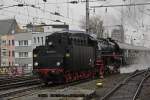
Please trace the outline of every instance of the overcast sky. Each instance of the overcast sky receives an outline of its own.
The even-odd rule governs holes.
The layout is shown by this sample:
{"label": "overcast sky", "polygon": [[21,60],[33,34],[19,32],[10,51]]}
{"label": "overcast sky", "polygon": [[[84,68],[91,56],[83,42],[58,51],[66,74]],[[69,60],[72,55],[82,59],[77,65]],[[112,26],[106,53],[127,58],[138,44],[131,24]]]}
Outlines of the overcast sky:
{"label": "overcast sky", "polygon": [[[72,26],[71,28],[75,27],[76,28],[74,29],[79,28],[80,21],[85,15],[85,3],[71,4],[65,3],[73,0],[47,0],[46,4],[45,2],[44,4],[43,0],[0,0],[0,4],[6,6],[12,5],[20,3],[30,4],[34,4],[42,9],[47,10],[45,11],[29,7],[16,7],[4,9],[1,9],[0,12],[1,19],[8,18],[14,18],[15,17],[20,24],[25,24],[31,22],[39,23],[44,22],[48,24],[50,23],[54,23],[50,20],[60,20],[69,24]],[[106,14],[105,12],[105,8],[101,8],[99,9],[95,9],[95,13],[94,10],[90,10],[90,15],[93,16],[97,15],[101,15],[102,18],[107,17],[108,17],[107,20],[113,20],[111,21],[112,25],[114,21],[118,21],[119,16],[120,12],[113,8],[108,8],[108,12]],[[121,4],[122,2],[122,0],[106,0],[105,2],[100,0],[90,0],[93,1],[98,1],[96,2],[90,2],[90,6],[98,5],[117,4]],[[55,16],[49,13],[50,12],[58,12],[64,17],[61,17]],[[78,0],[80,1],[82,0]],[[109,21],[105,21],[107,22]]]}
{"label": "overcast sky", "polygon": [[[0,19],[13,18],[15,17],[17,19],[18,23],[22,25],[28,23],[33,22],[38,24],[42,22],[47,23],[47,24],[54,23],[54,22],[50,20],[60,20],[69,24],[73,27],[70,28],[79,28],[80,22],[80,21],[85,15],[85,3],[71,4],[65,3],[73,0],[47,0],[46,4],[45,2],[44,4],[43,0],[0,0],[0,5],[8,6],[20,3],[31,4],[33,4],[40,8],[39,10],[37,7],[37,9],[30,7],[15,7],[3,9],[0,10]],[[97,15],[101,16],[101,17],[104,22],[104,24],[109,26],[122,23],[121,22],[121,18],[123,18],[125,24],[127,23],[125,22],[130,22],[130,24],[136,24],[136,20],[138,20],[138,23],[142,24],[141,23],[147,24],[150,22],[146,19],[150,19],[148,15],[144,15],[140,13],[139,12],[139,8],[141,12],[142,11],[144,10],[145,13],[150,13],[146,11],[145,8],[148,9],[149,6],[141,6],[139,7],[127,7],[103,8],[96,8],[95,11],[95,13],[93,9],[90,10],[90,16],[97,16]],[[144,2],[148,2],[150,0],[126,0],[124,3],[123,0],[106,0],[105,2],[100,0],[91,0],[94,1],[98,1],[96,2],[90,2],[90,6],[104,5],[115,4],[127,4],[131,2],[138,3]],[[59,12],[62,16],[63,17],[56,16],[49,13],[51,12]],[[130,25],[135,27],[137,26],[135,25]],[[123,10],[123,15],[122,13]],[[80,1],[82,0],[78,0]]]}
{"label": "overcast sky", "polygon": [[[60,20],[63,22],[65,22],[70,25],[70,29],[79,29],[80,24],[80,20],[85,16],[85,3],[71,4],[65,3],[73,0],[49,0],[45,3],[41,0],[0,0],[0,5],[4,5],[0,7],[15,5],[19,3],[30,4],[34,4],[37,8],[37,9],[30,7],[15,7],[3,9],[0,9],[0,19],[15,18],[19,24],[20,25],[24,25],[28,23],[33,22],[37,24],[44,23],[48,24],[52,24],[55,23],[51,20]],[[123,24],[125,29],[125,34],[129,35],[130,39],[132,37],[139,38],[143,39],[142,34],[145,34],[146,39],[149,35],[148,36],[149,31],[150,15],[150,5],[145,5],[147,6],[124,7],[104,8],[97,8],[94,10],[90,8],[90,16],[101,16],[101,18],[104,22],[104,26],[109,26],[118,25]],[[136,3],[141,3],[150,2],[150,0],[124,0],[126,1],[120,0],[107,0],[103,1],[99,0],[90,0],[93,1],[97,1],[95,2],[90,2],[90,6],[105,5],[123,4]],[[50,14],[51,12],[54,13],[54,12],[58,12],[62,15],[61,17]]]}

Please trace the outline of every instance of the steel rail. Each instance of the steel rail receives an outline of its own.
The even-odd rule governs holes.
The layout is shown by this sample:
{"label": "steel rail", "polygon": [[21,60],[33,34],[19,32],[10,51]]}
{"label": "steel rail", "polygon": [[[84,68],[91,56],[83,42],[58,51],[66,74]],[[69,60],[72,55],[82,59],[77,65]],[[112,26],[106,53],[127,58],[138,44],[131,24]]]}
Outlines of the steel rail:
{"label": "steel rail", "polygon": [[99,100],[106,100],[108,98],[116,91],[123,85],[127,82],[132,78],[136,76],[144,73],[148,71],[147,70],[145,71],[146,70],[138,72],[136,71],[134,72],[121,82],[110,91]]}
{"label": "steel rail", "polygon": [[28,76],[24,77],[17,77],[13,78],[9,77],[4,78],[0,78],[0,85],[5,84],[17,82],[22,81],[28,80],[37,79],[37,77],[31,76]]}
{"label": "steel rail", "polygon": [[34,85],[29,87],[25,87],[20,89],[15,90],[6,92],[4,93],[3,91],[0,95],[0,99],[1,97],[2,99],[15,94],[20,93],[34,89],[44,86],[44,84],[40,84],[38,85]]}
{"label": "steel rail", "polygon": [[[145,76],[140,83],[137,89],[135,94],[134,95],[133,99],[131,100],[136,100],[139,95],[140,92],[142,88],[144,82],[149,76],[150,78],[150,73],[147,75],[145,75]],[[145,73],[147,74],[149,72]]]}
{"label": "steel rail", "polygon": [[[21,93],[34,89],[39,89],[39,87],[41,87],[40,90],[43,89],[48,89],[46,88],[51,89],[60,89],[67,88],[67,87],[76,85],[84,82],[87,82],[94,79],[84,79],[86,80],[72,82],[70,83],[60,85],[50,84],[49,83],[50,86],[49,87],[44,85],[45,84],[39,84],[41,85],[34,86],[30,88],[31,87],[24,89],[16,90],[6,93],[0,94],[0,99],[3,97],[8,98],[6,97],[10,98],[7,100],[15,99],[13,98],[17,98],[27,95],[32,95],[37,93],[39,92],[32,92],[32,93],[19,96],[13,96],[14,94]],[[9,97],[10,96],[12,97]]]}
{"label": "steel rail", "polygon": [[9,89],[13,88],[20,87],[32,84],[40,84],[41,83],[39,79],[33,79],[31,80],[23,81],[11,83],[5,84],[0,85],[0,91],[3,90]]}

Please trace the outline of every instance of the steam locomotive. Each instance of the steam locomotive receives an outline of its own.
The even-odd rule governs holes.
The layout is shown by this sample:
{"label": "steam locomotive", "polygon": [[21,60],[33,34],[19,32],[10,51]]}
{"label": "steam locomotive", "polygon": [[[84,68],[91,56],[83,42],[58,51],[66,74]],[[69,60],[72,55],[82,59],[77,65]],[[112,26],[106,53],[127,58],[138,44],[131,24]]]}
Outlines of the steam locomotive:
{"label": "steam locomotive", "polygon": [[[131,53],[130,50],[133,51],[133,47],[128,49],[128,46],[124,47],[123,43],[118,43],[111,39],[110,38],[106,39],[96,39],[89,35],[83,32],[77,31],[62,31],[60,32],[56,32],[46,37],[46,41],[44,46],[40,46],[36,47],[33,51],[33,72],[37,74],[47,85],[48,82],[59,83],[65,83],[88,78],[92,78],[96,76],[103,77],[104,73],[117,72],[121,64],[126,63],[127,63],[127,61],[125,55],[128,57],[126,52]],[[139,51],[144,51],[144,52],[149,50],[144,48]],[[136,50],[134,51],[138,51],[140,50]]]}

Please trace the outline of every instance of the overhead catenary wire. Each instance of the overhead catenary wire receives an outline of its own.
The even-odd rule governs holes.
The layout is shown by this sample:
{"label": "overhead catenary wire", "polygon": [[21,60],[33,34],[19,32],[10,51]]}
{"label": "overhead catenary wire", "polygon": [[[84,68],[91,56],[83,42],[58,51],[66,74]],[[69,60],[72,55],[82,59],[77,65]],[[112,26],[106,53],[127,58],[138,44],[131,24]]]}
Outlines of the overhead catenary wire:
{"label": "overhead catenary wire", "polygon": [[[125,18],[130,18],[132,17],[127,15],[131,15],[132,12],[131,11],[129,12],[126,11],[124,15],[122,16]],[[126,22],[127,22],[131,25],[135,27],[137,29],[138,29],[138,25],[137,27],[138,24],[136,24],[130,21],[126,20]],[[114,9],[120,12],[120,14],[123,12],[117,9]],[[127,23],[122,24],[125,25]],[[135,21],[136,21],[136,20],[135,19]]]}
{"label": "overhead catenary wire", "polygon": [[[66,17],[57,12],[51,12],[51,11],[45,9],[45,5],[49,3],[41,3],[44,4],[44,9],[43,9],[40,7],[39,6],[37,7],[35,4],[28,4],[24,2],[24,3],[23,2],[20,2],[18,1],[19,3],[23,3],[24,5],[31,5],[33,8],[41,10],[42,12],[46,12],[55,16],[62,17],[67,19],[70,19],[69,17]],[[58,4],[58,2],[55,3],[53,3],[57,5]],[[40,5],[40,3],[38,2],[38,5]],[[17,2],[17,1],[13,0],[14,1]],[[14,7],[14,5],[12,7]],[[73,20],[71,19],[71,20]],[[33,6],[34,5],[34,6]]]}
{"label": "overhead catenary wire", "polygon": [[[46,13],[50,14],[60,17],[71,20],[75,20],[74,21],[79,23],[80,21],[70,18],[64,16],[59,14],[58,12],[54,12],[54,13],[47,10],[43,9],[39,7],[33,6],[31,5],[32,8],[38,9],[42,11],[43,12],[48,12]],[[30,6],[29,5],[29,7],[30,7]]]}
{"label": "overhead catenary wire", "polygon": [[[82,3],[86,3],[86,0],[80,0],[82,1],[76,0],[71,0],[73,1],[61,2],[57,2],[57,4],[67,4],[65,3],[75,4]],[[89,0],[89,2],[99,2],[104,1],[106,0]],[[53,3],[48,2],[48,3],[45,4],[52,4],[53,5],[54,4],[55,6],[56,3],[53,2]],[[45,3],[41,3],[39,4],[43,4]]]}
{"label": "overhead catenary wire", "polygon": [[[14,0],[12,0],[19,3],[23,3],[25,5],[31,5],[31,7],[39,10],[43,12],[43,13],[47,13],[55,16],[65,18],[67,20],[68,20],[76,22],[79,24],[81,22],[79,20],[73,19],[67,16],[67,17],[57,12],[52,12],[48,10],[44,9],[43,8],[39,6],[40,4],[38,1],[38,6],[36,6],[37,4],[29,4],[24,1]],[[77,0],[75,0],[68,2],[71,3],[75,3],[73,2]],[[48,3],[42,3],[46,5]],[[82,1],[80,2],[84,2],[86,1]],[[91,1],[89,2],[93,2],[95,1]],[[94,0],[97,1],[99,0]],[[78,1],[79,1],[80,0],[78,0]],[[58,5],[58,2],[57,3]],[[67,22],[68,22],[69,21],[67,21]]]}
{"label": "overhead catenary wire", "polygon": [[[78,22],[79,25],[80,21],[78,21],[78,20],[67,17],[64,16],[57,12],[52,12],[48,10],[44,9],[38,5],[40,5],[40,4],[39,2],[37,7],[36,5],[38,4],[29,4],[23,0],[19,1],[20,0],[12,0],[16,2],[23,3],[25,5],[31,5],[31,7],[42,11],[43,12],[45,12],[52,15],[64,18],[68,20],[69,18],[71,21]],[[85,0],[83,1],[84,0],[78,1],[80,0],[76,1],[78,0],[73,0],[66,3],[68,3],[75,4],[73,3],[83,2],[87,2]],[[88,2],[97,2],[100,0],[91,0]],[[43,4],[47,4],[48,2],[47,3],[43,3]],[[57,3],[59,3],[58,1]],[[31,2],[30,1],[30,3],[31,3]],[[28,15],[29,17],[29,14]]]}
{"label": "overhead catenary wire", "polygon": [[47,10],[42,9],[39,7],[34,6],[36,5],[28,5],[24,4],[26,5],[22,4],[18,4],[16,5],[7,6],[5,7],[1,7],[0,9],[3,9],[13,7],[20,7],[27,6],[28,7],[29,6],[33,8],[38,9],[44,12],[48,12],[50,14],[61,17],[69,19],[71,18],[63,17],[65,16],[58,14],[60,13],[54,12],[54,13]]}
{"label": "overhead catenary wire", "polygon": [[[29,4],[31,7],[42,11],[42,12],[46,13],[46,12],[50,14],[58,17],[62,17],[63,18],[72,20],[72,18],[68,17],[64,17],[66,16],[59,14],[61,13],[56,12],[52,12],[48,10],[43,9],[40,7],[34,6],[36,5],[31,5]],[[29,5],[27,4],[26,4],[24,5]],[[75,20],[74,18],[73,20]]]}
{"label": "overhead catenary wire", "polygon": [[[48,20],[54,22],[56,21],[48,18],[38,17],[36,18],[41,19],[43,19]],[[13,11],[9,10],[2,10],[4,11],[16,14],[18,14],[18,12]],[[30,15],[30,16],[27,15],[23,13],[19,13],[21,15],[26,17],[26,16],[34,18],[35,16]]]}
{"label": "overhead catenary wire", "polygon": [[[43,19],[43,20],[51,21],[51,22],[58,22],[59,21],[53,20],[48,18],[44,18],[44,17],[36,17],[37,19],[42,20]],[[3,10],[10,13],[17,14],[19,12],[11,11],[11,10]],[[20,15],[27,17],[28,15],[23,13],[19,13]],[[30,15],[29,17],[34,18],[36,16]],[[76,22],[76,24],[74,23],[74,25],[80,24]],[[59,23],[64,23],[64,22],[59,22]],[[68,22],[68,23],[71,23],[71,22]],[[65,23],[66,23],[66,22]]]}
{"label": "overhead catenary wire", "polygon": [[[104,5],[96,6],[92,6],[90,7],[95,9],[96,8],[103,8],[114,7],[118,7],[129,6],[129,7],[133,6],[134,8],[134,14],[137,14],[135,10],[136,10],[135,7],[137,6],[150,5],[150,3],[149,2],[145,3],[131,3],[130,1],[130,4],[124,4],[110,5]],[[137,25],[136,26],[138,30],[137,24],[138,26],[139,22],[138,22],[137,18],[135,20]],[[129,8],[129,10],[130,10],[130,9]],[[136,17],[136,16],[135,15],[135,17]]]}
{"label": "overhead catenary wire", "polygon": [[[26,16],[34,18],[35,16],[30,15],[29,16],[23,13],[20,13],[13,11],[8,10],[4,10],[2,11],[7,11],[12,13],[19,14],[20,16],[20,14],[24,16]],[[58,21],[47,18],[39,17],[38,18],[36,15],[37,19],[41,19],[48,20],[54,22],[58,22]],[[74,22],[79,23],[79,21],[75,21],[73,18]],[[62,23],[62,22],[61,21],[61,23]]]}
{"label": "overhead catenary wire", "polygon": [[129,6],[137,6],[146,5],[150,5],[150,3],[135,3],[133,4],[125,4],[113,5],[105,5],[95,6],[91,6],[91,8],[96,8],[109,7],[116,7]]}
{"label": "overhead catenary wire", "polygon": [[[26,6],[30,6],[30,7],[43,11],[41,12],[46,12],[55,16],[62,17],[67,19],[71,19],[72,20],[71,18],[67,17],[64,16],[57,12],[52,12],[48,10],[42,9],[42,8],[38,6],[38,7],[34,4],[28,4],[24,2],[22,5]],[[17,5],[11,5],[13,6],[2,7],[4,8],[8,8],[16,6],[19,6]],[[18,1],[12,0],[16,2],[17,2]],[[18,0],[19,3],[23,3],[21,2],[19,2]],[[40,3],[37,4],[40,5]],[[46,3],[45,2],[45,4],[46,4]],[[0,7],[0,9],[1,9],[1,8]]]}
{"label": "overhead catenary wire", "polygon": [[[19,22],[17,22],[19,24],[23,26],[27,25],[25,24],[25,21],[26,21],[26,23],[27,23],[26,19],[25,18],[17,18],[17,19],[20,19],[22,22],[19,21]],[[0,13],[0,15],[11,18],[13,17],[6,14],[2,14]],[[39,23],[39,24],[41,24]],[[16,19],[16,18],[15,18]],[[23,21],[24,21],[24,22]]]}

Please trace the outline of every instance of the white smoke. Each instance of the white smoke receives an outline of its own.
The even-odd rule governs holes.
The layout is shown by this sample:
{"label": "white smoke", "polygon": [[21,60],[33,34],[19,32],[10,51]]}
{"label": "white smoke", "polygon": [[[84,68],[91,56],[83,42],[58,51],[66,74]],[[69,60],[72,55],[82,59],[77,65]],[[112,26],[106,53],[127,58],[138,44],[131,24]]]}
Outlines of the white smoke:
{"label": "white smoke", "polygon": [[126,66],[121,67],[120,69],[120,73],[129,73],[133,72],[137,70],[142,70],[146,69],[150,67],[149,64],[150,66],[150,53],[143,54],[142,52],[142,54],[138,54],[138,57],[134,58],[136,59],[131,59],[133,60],[133,64]]}

